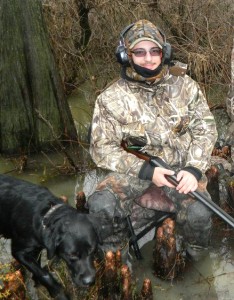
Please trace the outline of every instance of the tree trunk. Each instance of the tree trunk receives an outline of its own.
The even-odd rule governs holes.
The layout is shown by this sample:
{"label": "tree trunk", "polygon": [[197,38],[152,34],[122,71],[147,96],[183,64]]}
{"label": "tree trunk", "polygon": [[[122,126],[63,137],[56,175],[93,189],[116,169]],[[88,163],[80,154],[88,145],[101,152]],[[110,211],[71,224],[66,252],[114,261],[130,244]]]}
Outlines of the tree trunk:
{"label": "tree trunk", "polygon": [[36,151],[40,149],[48,149],[51,144],[57,139],[63,140],[76,139],[76,131],[70,110],[65,97],[64,91],[49,42],[47,31],[43,18],[41,0],[0,0],[0,31],[1,35],[0,46],[0,112],[0,152],[5,153],[26,153],[30,151]]}
{"label": "tree trunk", "polygon": [[227,112],[229,116],[230,117],[232,122],[234,122],[234,38],[233,41],[233,46],[231,56],[231,84],[230,86],[228,95],[226,99]]}

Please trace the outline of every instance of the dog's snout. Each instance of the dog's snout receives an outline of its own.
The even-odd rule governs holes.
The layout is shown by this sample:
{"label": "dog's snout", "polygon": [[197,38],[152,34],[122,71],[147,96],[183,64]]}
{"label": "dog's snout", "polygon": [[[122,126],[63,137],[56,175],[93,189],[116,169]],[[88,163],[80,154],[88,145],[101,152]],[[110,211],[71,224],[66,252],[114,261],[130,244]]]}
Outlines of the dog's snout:
{"label": "dog's snout", "polygon": [[73,282],[79,287],[88,287],[95,284],[95,273],[93,274],[86,274],[88,273],[84,274],[85,273],[81,274],[76,274],[74,277],[74,273],[72,277],[73,277]]}
{"label": "dog's snout", "polygon": [[82,283],[86,286],[90,286],[94,284],[95,282],[95,276],[93,276],[89,275],[91,276],[87,276],[83,278],[82,279]]}

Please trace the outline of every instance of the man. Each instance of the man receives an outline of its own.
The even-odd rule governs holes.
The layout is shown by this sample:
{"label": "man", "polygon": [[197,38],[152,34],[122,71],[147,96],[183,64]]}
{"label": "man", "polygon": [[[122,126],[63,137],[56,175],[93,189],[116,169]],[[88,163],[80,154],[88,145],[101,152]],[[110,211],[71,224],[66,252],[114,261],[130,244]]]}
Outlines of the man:
{"label": "man", "polygon": [[[186,66],[181,63],[171,61],[171,48],[162,32],[153,24],[146,20],[140,20],[124,29],[120,37],[120,44],[116,51],[116,56],[122,67],[121,78],[114,83],[100,94],[96,101],[93,117],[91,135],[90,153],[97,166],[110,171],[102,181],[97,184],[95,192],[88,199],[88,205],[91,213],[105,213],[111,219],[116,216],[123,218],[130,214],[135,229],[143,228],[159,212],[175,212],[178,231],[183,235],[187,253],[195,259],[199,258],[208,247],[211,228],[211,212],[204,205],[188,196],[189,192],[199,189],[207,195],[205,171],[209,168],[210,156],[217,138],[215,122],[200,88],[196,82],[186,75]],[[168,169],[155,167],[149,163],[124,150],[122,146],[122,141],[131,144],[142,145],[142,151],[161,158],[176,172],[179,183],[176,188],[168,181],[166,175],[173,175],[174,171]],[[128,240],[127,231],[123,229],[106,241],[106,247],[122,248]],[[150,190],[152,198],[145,197]]]}

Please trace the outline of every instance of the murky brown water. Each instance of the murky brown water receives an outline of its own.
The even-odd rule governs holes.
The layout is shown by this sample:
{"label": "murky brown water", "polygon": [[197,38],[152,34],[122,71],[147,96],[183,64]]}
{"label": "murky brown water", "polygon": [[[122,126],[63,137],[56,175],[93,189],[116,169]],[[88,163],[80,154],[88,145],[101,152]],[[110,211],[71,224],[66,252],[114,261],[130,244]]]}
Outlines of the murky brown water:
{"label": "murky brown water", "polygon": [[47,158],[42,155],[31,156],[28,160],[28,165],[24,171],[20,172],[14,169],[18,166],[15,159],[5,159],[0,157],[0,173],[5,173],[12,176],[25,180],[29,181],[33,183],[48,187],[56,196],[66,195],[68,198],[70,203],[72,204],[74,199],[74,188],[77,181],[78,176],[73,174],[69,175],[65,174],[59,172],[56,166],[62,165],[63,161],[60,155],[54,154],[50,154]]}
{"label": "murky brown water", "polygon": [[[148,243],[141,249],[144,259],[140,261],[134,259],[133,264],[133,268],[134,276],[136,277],[140,287],[141,287],[144,278],[150,278],[152,282],[154,297],[155,300],[195,300],[199,299],[206,300],[234,300],[234,234],[233,230],[224,230],[219,221],[218,224],[214,229],[214,235],[212,241],[212,247],[209,256],[202,261],[197,263],[191,263],[186,270],[182,279],[166,282],[161,280],[153,275],[152,264],[153,247],[154,241]],[[14,171],[15,165],[15,161],[0,159],[0,173],[5,173],[28,181],[46,186],[57,196],[65,195],[69,200],[70,205],[74,205],[74,199],[75,185],[79,182],[82,187],[83,176],[58,174],[53,165],[48,159],[42,156],[36,156],[35,160],[30,158],[29,165],[25,172],[21,173]],[[54,154],[51,159],[56,161],[56,157]]]}
{"label": "murky brown water", "polygon": [[145,276],[151,279],[153,287],[154,299],[159,300],[195,300],[200,299],[213,300],[217,299],[222,300],[233,300],[234,298],[234,235],[229,232],[227,233],[228,237],[223,237],[223,232],[215,229],[216,231],[212,240],[212,246],[210,253],[206,258],[199,262],[193,262],[189,263],[183,275],[183,278],[169,282],[166,282],[157,278],[153,275],[152,264],[152,250],[154,245],[154,241],[147,244],[142,248],[142,253],[145,258],[141,261],[135,261],[134,268],[140,283]]}
{"label": "murky brown water", "polygon": [[[153,252],[154,241],[149,242],[141,249],[143,256],[143,260],[139,261],[133,258],[133,272],[140,289],[143,281],[146,277],[151,279],[153,288],[154,300],[234,300],[234,230],[224,230],[220,225],[216,225],[212,242],[212,247],[209,256],[200,262],[189,264],[182,279],[165,282],[155,277],[152,270]],[[65,195],[72,206],[74,202],[75,187],[78,181],[82,187],[84,173],[81,175],[65,175],[65,172],[58,172],[55,166],[59,164],[63,167],[63,157],[57,154],[53,154],[48,157],[41,155],[30,157],[26,170],[20,173],[14,169],[17,167],[17,160],[7,160],[0,157],[0,173],[7,173],[18,178],[48,187],[56,196]],[[84,87],[70,97],[69,102],[75,122],[76,127],[79,134],[79,141],[87,142],[86,138],[92,114],[91,107],[88,103],[92,103],[95,97],[90,87]],[[0,246],[0,255],[9,248],[9,242],[4,241]],[[223,127],[219,125],[220,135],[224,132]],[[1,257],[0,263],[4,262]]]}

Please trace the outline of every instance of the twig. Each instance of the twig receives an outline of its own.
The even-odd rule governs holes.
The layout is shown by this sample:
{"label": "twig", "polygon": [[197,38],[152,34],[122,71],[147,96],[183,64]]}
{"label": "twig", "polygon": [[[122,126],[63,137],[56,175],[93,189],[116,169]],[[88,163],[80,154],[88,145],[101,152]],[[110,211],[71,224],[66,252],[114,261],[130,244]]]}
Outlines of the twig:
{"label": "twig", "polygon": [[49,128],[56,143],[57,143],[61,150],[64,154],[68,160],[68,161],[70,164],[75,170],[75,171],[79,171],[80,170],[77,166],[74,161],[68,153],[65,148],[56,135],[54,131],[53,127],[49,121],[43,117],[39,110],[35,109],[35,111],[39,119],[43,121],[48,127]]}

